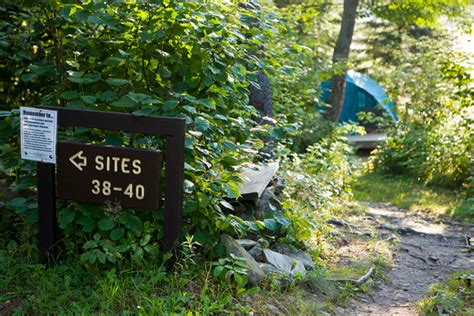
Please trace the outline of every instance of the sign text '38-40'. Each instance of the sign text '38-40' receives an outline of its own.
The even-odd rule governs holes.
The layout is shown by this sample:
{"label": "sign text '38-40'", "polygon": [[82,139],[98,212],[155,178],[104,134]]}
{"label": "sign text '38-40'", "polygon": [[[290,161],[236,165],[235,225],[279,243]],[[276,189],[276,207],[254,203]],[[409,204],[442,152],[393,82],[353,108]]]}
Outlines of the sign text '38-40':
{"label": "sign text '38-40'", "polygon": [[81,201],[118,204],[123,207],[133,207],[154,210],[158,209],[160,205],[159,183],[162,158],[161,152],[149,150],[82,144],[66,142],[57,142],[58,166],[58,197],[66,199]]}

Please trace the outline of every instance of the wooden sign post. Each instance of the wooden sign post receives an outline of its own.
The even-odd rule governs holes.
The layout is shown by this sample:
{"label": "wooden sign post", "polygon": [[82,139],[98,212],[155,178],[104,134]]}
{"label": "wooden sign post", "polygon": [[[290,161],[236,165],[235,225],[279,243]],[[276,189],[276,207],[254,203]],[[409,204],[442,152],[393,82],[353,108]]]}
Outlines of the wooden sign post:
{"label": "wooden sign post", "polygon": [[[131,207],[156,210],[161,206],[160,183],[160,176],[162,160],[162,153],[158,151],[73,143],[67,142],[57,142],[57,156],[58,164],[57,183],[58,197],[63,199],[104,203],[108,201],[119,204],[124,207]],[[183,200],[185,121],[179,118],[151,117],[142,117],[121,113],[80,110],[40,106],[41,109],[57,111],[58,117],[58,126],[93,128],[165,136],[165,160],[164,234],[163,250],[172,251],[178,240],[181,227],[181,215]],[[58,232],[56,216],[56,180],[54,164],[37,162],[38,190],[39,236],[39,249],[48,254],[57,243]]]}

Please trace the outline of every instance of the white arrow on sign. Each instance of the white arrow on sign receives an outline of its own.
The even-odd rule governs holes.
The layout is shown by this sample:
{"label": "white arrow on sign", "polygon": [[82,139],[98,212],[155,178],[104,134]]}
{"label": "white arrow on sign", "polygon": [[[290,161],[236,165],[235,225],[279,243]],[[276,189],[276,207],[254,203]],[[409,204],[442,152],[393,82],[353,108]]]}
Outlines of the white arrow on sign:
{"label": "white arrow on sign", "polygon": [[[81,150],[69,158],[69,161],[76,167],[81,171],[83,171],[83,168],[81,167],[86,167],[87,165],[87,157],[83,156],[82,157],[83,151]],[[76,161],[76,157],[78,160],[80,161]]]}

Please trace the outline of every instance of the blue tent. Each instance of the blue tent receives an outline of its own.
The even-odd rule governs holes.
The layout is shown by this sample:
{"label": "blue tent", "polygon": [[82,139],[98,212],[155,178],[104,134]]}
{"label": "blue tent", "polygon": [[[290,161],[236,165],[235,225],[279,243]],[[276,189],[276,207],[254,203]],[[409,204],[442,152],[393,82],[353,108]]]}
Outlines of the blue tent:
{"label": "blue tent", "polygon": [[[345,99],[339,121],[342,122],[358,122],[357,112],[375,110],[376,106],[380,104],[395,122],[399,121],[393,109],[393,104],[385,93],[384,89],[374,80],[369,77],[349,69],[346,74],[346,84]],[[322,83],[323,93],[322,100],[327,103],[331,84],[330,80]]]}

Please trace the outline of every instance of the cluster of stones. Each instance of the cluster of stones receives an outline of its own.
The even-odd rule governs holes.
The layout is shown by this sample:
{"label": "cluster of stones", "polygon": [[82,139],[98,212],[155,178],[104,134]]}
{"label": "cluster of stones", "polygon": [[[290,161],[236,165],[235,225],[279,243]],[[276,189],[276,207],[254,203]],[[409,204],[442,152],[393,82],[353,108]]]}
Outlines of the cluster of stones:
{"label": "cluster of stones", "polygon": [[235,239],[228,235],[224,234],[221,237],[221,241],[226,248],[227,254],[232,254],[238,257],[245,258],[247,262],[247,272],[250,282],[255,284],[265,278],[274,275],[288,276],[305,275],[307,270],[315,269],[315,265],[311,256],[307,253],[301,250],[295,249],[287,245],[279,243],[274,243],[270,245],[266,239],[262,238],[256,241],[248,239]]}
{"label": "cluster of stones", "polygon": [[[238,257],[244,258],[247,262],[247,273],[250,283],[256,284],[263,279],[277,275],[283,277],[293,277],[297,275],[304,276],[308,270],[315,269],[315,265],[311,256],[302,250],[296,249],[291,246],[276,242],[270,242],[264,238],[249,234],[248,239],[235,239],[229,235],[223,234],[220,239],[226,249],[227,255],[233,254]],[[250,204],[240,203],[235,203],[234,208],[242,218],[249,221],[253,221],[267,217],[270,213],[281,210],[280,200],[285,186],[284,180],[278,176],[274,176],[263,191],[256,200],[252,200]]]}

